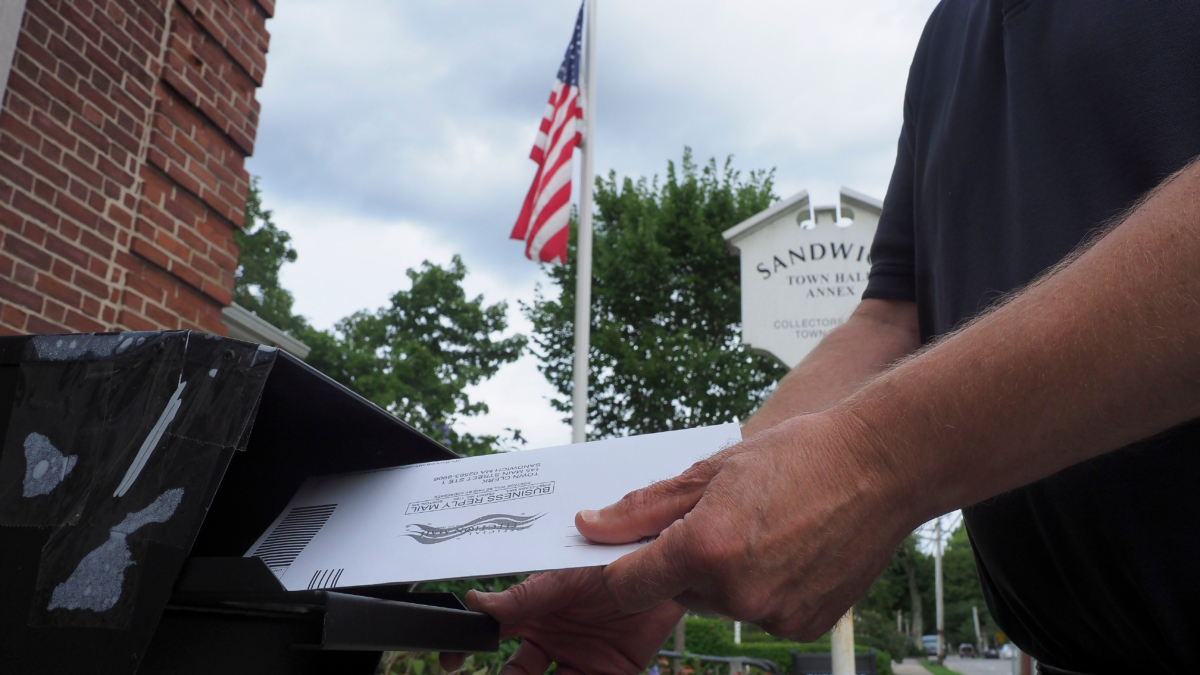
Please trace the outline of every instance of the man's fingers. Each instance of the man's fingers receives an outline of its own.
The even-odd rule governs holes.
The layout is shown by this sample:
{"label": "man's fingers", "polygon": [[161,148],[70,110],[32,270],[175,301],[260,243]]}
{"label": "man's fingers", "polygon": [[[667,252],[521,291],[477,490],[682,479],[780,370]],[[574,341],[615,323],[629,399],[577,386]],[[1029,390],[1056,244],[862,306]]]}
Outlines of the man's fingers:
{"label": "man's fingers", "polygon": [[701,497],[720,466],[719,455],[695,464],[679,476],[656,483],[628,494],[615,503],[597,511],[586,510],[578,513],[575,520],[578,531],[591,541],[610,544],[620,544],[634,542],[644,537],[657,535],[692,509]]}
{"label": "man's fingers", "polygon": [[535,644],[527,640],[523,640],[513,655],[501,670],[499,675],[543,675],[549,667],[551,660],[545,652]]}
{"label": "man's fingers", "polygon": [[665,600],[671,599],[683,592],[696,581],[693,572],[700,561],[696,560],[696,553],[689,547],[690,529],[686,520],[680,520],[667,527],[655,541],[610,563],[603,571],[604,583],[618,608],[630,613],[643,611]]}
{"label": "man's fingers", "polygon": [[532,575],[523,582],[498,593],[485,593],[472,590],[466,594],[466,603],[469,609],[489,614],[501,624],[502,637],[520,623],[529,619],[544,616],[567,606],[580,591],[589,587],[595,588],[604,582],[600,581],[601,569],[597,567],[541,573]]}

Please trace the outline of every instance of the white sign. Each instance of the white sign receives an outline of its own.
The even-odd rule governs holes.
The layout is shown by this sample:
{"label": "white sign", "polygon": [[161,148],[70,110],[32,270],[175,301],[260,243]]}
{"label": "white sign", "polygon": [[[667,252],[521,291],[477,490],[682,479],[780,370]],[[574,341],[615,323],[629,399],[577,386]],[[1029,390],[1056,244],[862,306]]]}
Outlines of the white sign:
{"label": "white sign", "polygon": [[730,424],[591,442],[553,448],[496,454],[308,479],[288,505],[246,555],[260,557],[289,590],[298,590],[503,575],[544,570],[606,565],[650,540],[622,545],[595,544],[582,537],[574,526],[575,513],[583,509],[598,509],[619,500],[624,494],[681,473],[694,463],[742,440],[738,424]]}
{"label": "white sign", "polygon": [[860,300],[870,271],[870,251],[882,206],[879,201],[843,187],[841,191],[841,218],[834,206],[811,208],[805,190],[724,232],[727,243],[740,254],[743,340],[752,351],[774,357],[789,368],[794,367],[831,331],[846,321]]}

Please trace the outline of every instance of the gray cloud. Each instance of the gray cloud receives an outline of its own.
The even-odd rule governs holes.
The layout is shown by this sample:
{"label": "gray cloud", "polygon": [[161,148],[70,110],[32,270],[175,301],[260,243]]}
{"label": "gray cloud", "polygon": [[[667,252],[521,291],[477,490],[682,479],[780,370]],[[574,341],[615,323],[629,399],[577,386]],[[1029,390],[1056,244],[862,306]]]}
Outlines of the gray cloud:
{"label": "gray cloud", "polygon": [[[536,168],[527,156],[579,5],[575,0],[357,0],[285,0],[268,26],[272,35],[256,155],[247,167],[262,178],[266,205],[277,209],[277,223],[294,234],[301,260],[284,268],[283,283],[297,294],[297,309],[324,328],[356,309],[378,307],[393,291],[408,287],[403,271],[427,258],[443,264],[460,251],[470,268],[467,292],[509,302],[511,324],[517,331],[530,328],[515,310],[516,299],[530,299],[540,272],[507,237]],[[690,144],[699,160],[733,154],[740,170],[776,167],[777,192],[785,197],[803,187],[819,202],[831,202],[843,184],[882,198],[891,171],[909,62],[934,0],[599,0],[596,173],[629,176],[657,175]],[[492,406],[491,415],[463,422],[464,430],[493,434],[508,426],[521,428],[534,447],[568,442],[569,432],[544,400],[553,393],[529,355],[472,391]]]}
{"label": "gray cloud", "polygon": [[[284,203],[338,210],[377,220],[402,220],[433,229],[472,263],[533,279],[537,270],[506,237],[535,169],[527,154],[578,7],[575,2],[456,0],[435,3],[364,0],[351,6],[329,0],[287,0],[269,26],[273,35],[256,156],[248,166],[262,177],[269,205]],[[780,194],[803,188],[830,196],[841,183],[882,196],[894,154],[904,80],[913,47],[933,1],[861,0],[852,2],[672,0],[653,3],[609,0],[599,6],[596,173],[640,176],[660,173],[689,144],[700,158],[733,156],[742,169],[776,167]]]}

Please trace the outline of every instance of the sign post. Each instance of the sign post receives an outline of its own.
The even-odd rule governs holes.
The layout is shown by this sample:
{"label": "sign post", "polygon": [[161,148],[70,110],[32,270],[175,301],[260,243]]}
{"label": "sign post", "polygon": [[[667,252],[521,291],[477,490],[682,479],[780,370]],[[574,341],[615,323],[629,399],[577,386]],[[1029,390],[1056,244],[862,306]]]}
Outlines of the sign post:
{"label": "sign post", "polygon": [[[860,302],[870,269],[870,249],[882,209],[882,202],[847,188],[840,189],[840,208],[832,206],[811,208],[807,191],[802,191],[722,233],[730,249],[740,255],[743,342],[754,352],[772,357],[790,369],[796,366],[828,333],[846,321]],[[852,609],[839,621],[832,634],[832,675],[854,675],[855,667]]]}

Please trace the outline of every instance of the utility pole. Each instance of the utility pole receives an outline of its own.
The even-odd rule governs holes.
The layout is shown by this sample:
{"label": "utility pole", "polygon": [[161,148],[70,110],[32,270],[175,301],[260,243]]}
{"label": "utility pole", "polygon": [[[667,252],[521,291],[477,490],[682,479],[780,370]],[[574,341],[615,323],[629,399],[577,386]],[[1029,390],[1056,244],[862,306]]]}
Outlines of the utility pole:
{"label": "utility pole", "polygon": [[942,546],[942,527],[941,516],[935,521],[935,575],[937,650],[937,661],[939,665],[943,663],[946,655],[944,632],[944,604]]}
{"label": "utility pole", "polygon": [[902,610],[896,609],[896,631],[899,633],[903,633],[902,626]]}
{"label": "utility pole", "polygon": [[981,654],[983,650],[983,642],[980,624],[978,608],[976,605],[972,607],[973,612],[974,626],[977,641],[976,646],[977,654]]}

